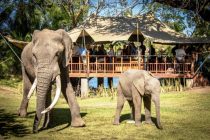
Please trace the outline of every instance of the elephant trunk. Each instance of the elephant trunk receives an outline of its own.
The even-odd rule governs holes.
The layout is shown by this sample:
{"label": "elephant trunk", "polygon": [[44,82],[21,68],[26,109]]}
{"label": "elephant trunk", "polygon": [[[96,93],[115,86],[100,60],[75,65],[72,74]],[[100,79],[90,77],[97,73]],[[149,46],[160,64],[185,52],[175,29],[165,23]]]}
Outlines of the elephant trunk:
{"label": "elephant trunk", "polygon": [[54,107],[58,100],[61,93],[61,84],[60,75],[59,75],[57,76],[56,77],[56,93],[54,98],[53,101],[50,106],[40,113],[42,113],[43,114],[48,112]]}
{"label": "elephant trunk", "polygon": [[37,91],[36,108],[36,115],[34,121],[33,131],[36,132],[38,131],[38,127],[42,117],[41,110],[42,112],[45,108],[46,97],[48,92],[49,87],[50,87],[52,75],[50,71],[51,70],[45,67],[41,67],[43,68],[39,68],[37,72]]}
{"label": "elephant trunk", "polygon": [[155,108],[156,112],[157,126],[159,129],[163,129],[163,128],[160,121],[160,105],[159,96],[158,99],[156,102],[156,110]]}

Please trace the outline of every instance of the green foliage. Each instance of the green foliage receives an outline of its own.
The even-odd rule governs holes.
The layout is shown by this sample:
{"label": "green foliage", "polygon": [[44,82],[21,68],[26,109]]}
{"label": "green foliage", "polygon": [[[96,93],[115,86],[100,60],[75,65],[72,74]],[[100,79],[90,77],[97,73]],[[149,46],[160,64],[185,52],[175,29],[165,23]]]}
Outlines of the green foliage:
{"label": "green foliage", "polygon": [[[31,35],[34,30],[40,30],[46,28],[56,30],[60,28],[64,29],[69,30],[73,27],[73,21],[75,25],[83,21],[83,17],[87,15],[88,11],[88,6],[82,6],[83,14],[79,14],[79,15],[76,21],[73,20],[72,12],[77,15],[80,10],[82,5],[80,5],[80,0],[73,1],[74,10],[70,13],[70,9],[65,10],[63,7],[68,8],[68,4],[63,1],[58,2],[54,0],[47,0],[43,1],[41,0],[32,0],[22,1],[24,0],[10,1],[4,0],[0,1],[0,5],[1,9],[0,14],[0,27],[1,33],[8,34],[13,38],[18,40],[31,41]],[[2,38],[0,38],[0,68],[1,74],[0,72],[0,77],[7,77],[11,75],[20,74],[21,69],[19,60],[13,54]],[[14,47],[15,52],[20,56],[21,50]],[[63,6],[62,8],[61,3]]]}
{"label": "green foliage", "polygon": [[[21,63],[14,54],[4,41],[5,40],[0,40],[0,78],[6,78],[13,77],[15,75],[19,75],[21,70]],[[13,48],[19,57],[20,57],[21,51],[19,48],[13,47]]]}
{"label": "green foliage", "polygon": [[6,79],[2,79],[0,80],[0,84],[1,86],[5,86],[9,88],[13,88],[18,89],[18,88],[21,84],[22,83],[22,79],[19,77],[12,77],[14,78]]}
{"label": "green foliage", "polygon": [[196,20],[196,24],[193,34],[193,36],[197,36],[202,37],[210,36],[210,22],[206,22],[201,20],[202,19],[195,18]]}
{"label": "green foliage", "polygon": [[161,86],[161,93],[165,93],[173,91],[182,92],[182,91],[187,89],[186,85],[185,82],[186,84],[186,79],[174,78],[169,78],[167,79],[162,79],[160,80]]}
{"label": "green foliage", "polygon": [[183,32],[186,28],[190,26],[191,25],[189,25],[185,22],[186,18],[186,16],[188,13],[184,10],[177,9],[171,8],[168,6],[157,3],[156,3],[152,5],[151,9],[160,20],[165,23],[171,28],[178,32]]}

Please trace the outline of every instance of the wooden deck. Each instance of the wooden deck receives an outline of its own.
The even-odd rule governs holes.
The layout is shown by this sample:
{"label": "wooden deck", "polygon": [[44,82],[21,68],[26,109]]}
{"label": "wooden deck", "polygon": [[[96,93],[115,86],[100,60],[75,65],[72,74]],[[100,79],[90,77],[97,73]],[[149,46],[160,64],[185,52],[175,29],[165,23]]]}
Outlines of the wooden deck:
{"label": "wooden deck", "polygon": [[118,77],[120,74],[129,69],[135,69],[144,70],[142,69],[149,71],[155,76],[161,78],[191,78],[194,72],[194,66],[193,61],[186,63],[177,63],[174,58],[173,58],[166,56],[162,56],[161,60],[160,61],[158,56],[153,56],[152,60],[143,56],[114,56],[110,57],[106,56],[88,56],[90,55],[86,56],[86,64],[82,64],[81,58],[78,58],[78,62],[74,62],[72,59],[69,65],[70,67],[69,77]]}

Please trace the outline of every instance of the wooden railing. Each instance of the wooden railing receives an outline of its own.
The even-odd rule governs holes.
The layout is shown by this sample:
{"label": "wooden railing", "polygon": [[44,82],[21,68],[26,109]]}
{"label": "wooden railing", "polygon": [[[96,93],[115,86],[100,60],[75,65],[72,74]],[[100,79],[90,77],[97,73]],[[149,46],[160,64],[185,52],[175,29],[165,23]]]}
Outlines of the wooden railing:
{"label": "wooden railing", "polygon": [[149,57],[133,55],[121,56],[107,56],[91,55],[87,55],[86,58],[86,63],[82,63],[82,59],[78,56],[77,61],[71,60],[70,65],[70,77],[116,77],[118,76],[125,71],[129,69],[137,69],[150,71],[152,73],[160,76],[161,77],[171,77],[175,76],[175,77],[179,76],[182,77],[188,75],[193,74],[194,70],[194,68],[192,64],[194,62],[178,63],[177,63],[175,59],[171,57],[165,56],[157,57],[159,56],[151,56]]}

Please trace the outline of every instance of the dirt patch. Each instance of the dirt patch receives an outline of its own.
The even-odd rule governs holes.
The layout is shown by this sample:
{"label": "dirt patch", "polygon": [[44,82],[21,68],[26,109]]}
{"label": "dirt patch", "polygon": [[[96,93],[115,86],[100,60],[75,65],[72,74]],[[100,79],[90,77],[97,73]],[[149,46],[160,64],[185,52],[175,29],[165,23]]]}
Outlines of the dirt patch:
{"label": "dirt patch", "polygon": [[186,90],[187,93],[210,93],[210,86],[206,86],[204,87],[195,87],[189,90]]}
{"label": "dirt patch", "polygon": [[0,87],[0,94],[4,93],[5,94],[13,94],[17,92],[13,90],[15,89],[3,88],[5,87]]}

